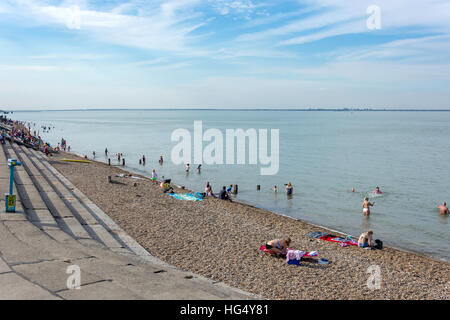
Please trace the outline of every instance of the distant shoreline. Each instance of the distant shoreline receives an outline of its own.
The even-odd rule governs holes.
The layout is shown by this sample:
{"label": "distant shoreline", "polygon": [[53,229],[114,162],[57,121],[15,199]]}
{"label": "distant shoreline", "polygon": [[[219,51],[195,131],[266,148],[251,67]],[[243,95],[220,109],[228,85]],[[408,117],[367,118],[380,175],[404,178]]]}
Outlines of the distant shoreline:
{"label": "distant shoreline", "polygon": [[3,112],[42,112],[57,111],[59,112],[64,111],[68,112],[73,111],[285,111],[308,112],[450,112],[450,109],[391,109],[353,108],[306,108],[301,109],[289,108],[250,108],[252,109],[238,108],[235,109],[231,108],[141,108],[143,109],[135,108],[85,108],[87,109],[78,108],[76,109],[51,109],[29,110],[3,110]]}

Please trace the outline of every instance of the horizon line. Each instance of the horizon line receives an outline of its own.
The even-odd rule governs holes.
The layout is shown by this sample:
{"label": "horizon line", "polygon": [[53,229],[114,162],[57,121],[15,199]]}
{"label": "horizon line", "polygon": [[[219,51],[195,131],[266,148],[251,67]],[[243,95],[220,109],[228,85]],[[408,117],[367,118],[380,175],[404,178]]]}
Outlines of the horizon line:
{"label": "horizon line", "polygon": [[322,111],[340,112],[351,111],[359,112],[370,111],[407,112],[450,112],[450,108],[446,109],[401,108],[350,108],[346,107],[340,108],[181,108],[173,107],[163,108],[158,108],[84,108],[62,109],[37,109],[14,110],[8,109],[0,110],[1,113],[26,112],[37,112],[60,111],[178,111],[182,110],[191,111],[266,111]]}

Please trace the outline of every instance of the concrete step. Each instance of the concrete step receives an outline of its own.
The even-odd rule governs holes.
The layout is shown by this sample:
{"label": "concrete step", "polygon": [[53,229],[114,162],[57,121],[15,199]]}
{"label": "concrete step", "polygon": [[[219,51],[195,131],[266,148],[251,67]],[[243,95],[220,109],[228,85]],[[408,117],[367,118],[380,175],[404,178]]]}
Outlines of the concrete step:
{"label": "concrete step", "polygon": [[[41,157],[34,156],[31,152],[10,146],[6,148],[5,157],[18,157],[24,164],[16,179],[19,199],[16,213],[0,213],[0,299],[248,299],[254,297],[241,291],[168,265],[151,256],[119,227],[99,208]],[[126,242],[137,254],[120,247],[115,248],[113,242],[107,247],[94,238],[82,238],[74,236],[73,232],[77,227],[94,234],[105,232],[109,235],[113,234]],[[81,272],[81,286],[80,290],[67,288],[68,266],[78,266]],[[81,224],[77,213],[69,214],[68,210],[84,210],[99,222]],[[64,213],[56,217],[48,209],[40,209],[36,206],[38,195],[43,202]],[[21,208],[22,194],[25,195],[27,205]],[[65,204],[73,202],[82,205],[62,206],[61,201]],[[73,224],[65,230],[63,224]],[[55,208],[56,201],[63,207]]]}
{"label": "concrete step", "polygon": [[77,189],[51,165],[48,162],[45,158],[35,151],[22,147],[22,150],[31,161],[39,168],[42,175],[47,181],[51,183],[54,189],[58,194],[71,209],[71,210],[91,236],[102,243],[109,248],[116,251],[123,251],[123,248],[129,248],[108,226],[103,220],[109,218],[105,213],[102,217],[97,216],[101,210],[96,206],[81,192]]}
{"label": "concrete step", "polygon": [[[17,187],[30,220],[40,227],[53,227],[58,226],[63,230],[76,238],[92,238],[86,230],[74,216],[72,211],[54,190],[52,185],[50,185],[42,175],[40,169],[36,167],[23,150],[15,144],[11,149],[8,149],[9,155],[16,157],[22,162],[22,165],[25,170],[15,176],[15,180],[18,181]],[[33,172],[39,174],[27,175]],[[26,180],[27,184],[23,184]]]}

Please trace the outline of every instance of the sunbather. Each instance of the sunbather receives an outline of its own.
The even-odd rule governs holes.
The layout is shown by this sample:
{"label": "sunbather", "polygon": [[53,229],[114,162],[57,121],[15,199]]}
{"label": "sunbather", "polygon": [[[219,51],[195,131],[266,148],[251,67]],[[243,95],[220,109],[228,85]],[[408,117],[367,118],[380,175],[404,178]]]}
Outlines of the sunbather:
{"label": "sunbather", "polygon": [[273,251],[274,253],[281,254],[286,254],[287,249],[291,242],[291,239],[288,237],[284,239],[276,239],[268,241],[265,246],[266,248],[267,249]]}

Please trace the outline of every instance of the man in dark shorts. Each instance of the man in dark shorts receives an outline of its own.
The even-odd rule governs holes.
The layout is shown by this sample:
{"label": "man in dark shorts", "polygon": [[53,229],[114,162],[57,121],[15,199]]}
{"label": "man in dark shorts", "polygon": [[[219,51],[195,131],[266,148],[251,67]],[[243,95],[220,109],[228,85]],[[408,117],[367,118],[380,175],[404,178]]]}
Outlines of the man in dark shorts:
{"label": "man in dark shorts", "polygon": [[219,198],[223,200],[229,200],[230,202],[232,201],[230,197],[229,196],[229,195],[226,190],[226,188],[224,185],[223,187],[219,194]]}

